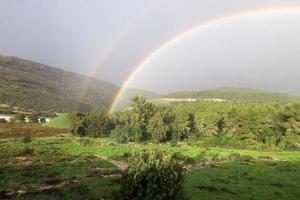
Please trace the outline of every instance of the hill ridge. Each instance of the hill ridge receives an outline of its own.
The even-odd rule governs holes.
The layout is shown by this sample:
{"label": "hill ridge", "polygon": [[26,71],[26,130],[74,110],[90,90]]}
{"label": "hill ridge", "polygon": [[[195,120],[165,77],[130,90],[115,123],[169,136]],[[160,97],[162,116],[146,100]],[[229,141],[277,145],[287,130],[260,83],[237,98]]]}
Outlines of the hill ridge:
{"label": "hill ridge", "polygon": [[287,102],[300,101],[300,97],[298,96],[294,96],[287,93],[285,93],[270,91],[263,89],[246,88],[240,87],[220,87],[218,88],[210,89],[195,91],[187,91],[173,92],[162,96],[162,97],[167,98],[187,98],[202,99],[217,98],[226,100],[249,101],[266,101],[283,102]]}

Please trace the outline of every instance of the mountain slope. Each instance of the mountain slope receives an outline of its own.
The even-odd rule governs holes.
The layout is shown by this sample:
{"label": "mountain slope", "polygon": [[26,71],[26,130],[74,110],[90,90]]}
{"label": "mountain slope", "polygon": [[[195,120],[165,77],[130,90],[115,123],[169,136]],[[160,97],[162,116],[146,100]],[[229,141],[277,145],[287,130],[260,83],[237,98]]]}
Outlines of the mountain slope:
{"label": "mountain slope", "polygon": [[14,57],[4,56],[0,56],[0,104],[7,104],[35,110],[43,110],[61,112],[68,112],[77,110],[82,111],[89,111],[95,107],[105,109],[107,109],[110,105],[114,96],[119,88],[113,84],[85,76],[62,70],[62,69],[50,67],[42,64]]}
{"label": "mountain slope", "polygon": [[225,87],[221,88],[207,90],[197,91],[192,91],[176,92],[165,95],[162,97],[169,98],[177,98],[181,99],[186,98],[195,98],[202,99],[217,98],[226,100],[247,101],[260,101],[283,102],[287,102],[300,101],[300,97],[294,96],[289,95],[289,94],[273,92],[265,91],[265,90],[245,88],[236,88]]}

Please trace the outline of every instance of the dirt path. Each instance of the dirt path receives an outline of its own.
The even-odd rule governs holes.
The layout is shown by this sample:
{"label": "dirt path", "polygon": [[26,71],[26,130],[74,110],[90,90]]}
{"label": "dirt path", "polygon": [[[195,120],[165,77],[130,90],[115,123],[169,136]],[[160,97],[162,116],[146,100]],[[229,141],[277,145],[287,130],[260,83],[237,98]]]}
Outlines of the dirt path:
{"label": "dirt path", "polygon": [[108,162],[109,162],[116,166],[120,171],[124,171],[128,168],[128,164],[124,161],[120,161],[112,160],[107,157],[98,155],[94,155],[98,158],[100,158],[107,161]]}
{"label": "dirt path", "polygon": [[32,188],[28,190],[24,190],[8,189],[0,190],[0,199],[5,198],[12,198],[19,197],[25,194],[33,194],[40,193],[51,190],[60,188],[64,186],[78,183],[83,182],[85,182],[97,179],[111,177],[119,177],[122,175],[120,174],[112,174],[108,175],[96,176],[81,178],[83,179],[64,179],[66,180],[54,179],[49,180],[43,185],[37,186],[33,186]]}

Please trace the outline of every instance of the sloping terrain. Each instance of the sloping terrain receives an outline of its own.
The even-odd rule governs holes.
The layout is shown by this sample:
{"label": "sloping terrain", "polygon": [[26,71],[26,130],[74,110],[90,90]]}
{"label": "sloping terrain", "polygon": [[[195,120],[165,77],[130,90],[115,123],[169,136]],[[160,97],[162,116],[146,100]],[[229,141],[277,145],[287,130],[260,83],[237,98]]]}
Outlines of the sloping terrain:
{"label": "sloping terrain", "polygon": [[212,98],[219,99],[229,100],[242,101],[256,101],[279,102],[289,102],[300,101],[300,97],[289,95],[289,94],[273,92],[258,89],[244,88],[237,88],[223,87],[221,88],[198,91],[190,91],[176,92],[165,95],[162,97],[168,98],[172,98],[185,99],[189,98],[196,99],[214,99]]}
{"label": "sloping terrain", "polygon": [[[110,104],[112,98],[118,87],[117,87],[112,84],[69,72],[56,68],[30,61],[14,57],[0,56],[0,103],[2,103],[38,110],[47,110],[63,112],[78,110],[85,111],[92,109],[94,106],[105,108]],[[85,90],[86,94],[82,95],[83,86],[88,82],[89,82],[90,87]]]}

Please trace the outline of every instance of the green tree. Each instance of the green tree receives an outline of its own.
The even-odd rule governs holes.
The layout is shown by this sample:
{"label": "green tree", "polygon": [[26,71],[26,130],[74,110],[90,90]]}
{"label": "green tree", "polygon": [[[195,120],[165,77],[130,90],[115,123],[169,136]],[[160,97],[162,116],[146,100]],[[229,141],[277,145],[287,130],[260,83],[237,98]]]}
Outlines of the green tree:
{"label": "green tree", "polygon": [[195,114],[182,112],[183,113],[177,113],[176,118],[174,123],[174,127],[176,134],[176,136],[174,133],[174,138],[172,139],[175,139],[175,136],[177,140],[182,140],[187,138],[192,135],[191,134],[195,133],[195,124],[194,115]]}
{"label": "green tree", "polygon": [[104,112],[100,111],[94,111],[92,112],[86,114],[78,113],[76,113],[72,114],[71,119],[71,126],[70,130],[73,135],[81,136],[85,136],[96,137],[103,135],[105,131],[106,116],[105,116]]}
{"label": "green tree", "polygon": [[85,122],[85,115],[81,113],[72,113],[71,115],[70,130],[71,134],[72,134],[76,136],[82,136],[80,137],[86,136],[85,125],[86,127]]}
{"label": "green tree", "polygon": [[136,127],[137,132],[135,133],[136,141],[143,141],[148,139],[150,135],[148,134],[147,129],[147,128],[149,121],[154,115],[156,111],[156,106],[152,103],[148,102],[145,97],[139,97],[137,96],[132,99],[131,108],[133,119],[132,123],[134,123],[133,127]]}
{"label": "green tree", "polygon": [[94,112],[87,113],[84,119],[85,119],[84,122],[86,135],[90,136],[95,137],[99,136],[104,135],[105,131],[105,127],[106,117],[104,112],[100,111],[92,111]]}
{"label": "green tree", "polygon": [[149,121],[147,128],[148,133],[150,133],[152,141],[156,142],[157,143],[161,142],[165,142],[171,139],[172,138],[173,128],[175,117],[171,110],[163,107],[159,107],[154,115]]}

